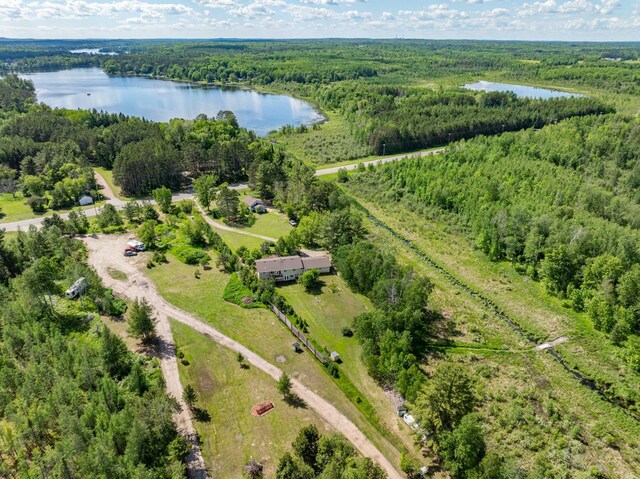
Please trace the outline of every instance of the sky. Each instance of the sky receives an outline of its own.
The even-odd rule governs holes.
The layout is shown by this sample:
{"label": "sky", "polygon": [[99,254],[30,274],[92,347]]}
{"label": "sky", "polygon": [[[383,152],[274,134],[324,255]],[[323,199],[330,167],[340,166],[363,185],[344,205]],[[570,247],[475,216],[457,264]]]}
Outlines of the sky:
{"label": "sky", "polygon": [[0,0],[0,36],[18,38],[324,38],[329,37],[467,39],[598,41],[640,41],[640,0],[285,0]]}

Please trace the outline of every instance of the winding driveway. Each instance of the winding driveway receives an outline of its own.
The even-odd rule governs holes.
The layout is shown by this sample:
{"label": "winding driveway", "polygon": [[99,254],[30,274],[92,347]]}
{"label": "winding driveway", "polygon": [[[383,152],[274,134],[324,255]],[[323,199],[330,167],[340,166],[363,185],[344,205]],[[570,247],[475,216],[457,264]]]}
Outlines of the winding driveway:
{"label": "winding driveway", "polygon": [[[158,319],[157,330],[161,346],[161,366],[166,380],[168,392],[182,402],[182,386],[180,382],[174,344],[169,323],[169,317],[182,323],[203,334],[217,343],[233,351],[242,353],[248,362],[276,380],[280,378],[282,371],[276,366],[267,361],[241,344],[225,335],[213,327],[171,304],[160,295],[152,282],[132,263],[136,260],[125,257],[119,253],[123,243],[127,241],[125,235],[96,238],[88,237],[85,240],[90,253],[89,262],[96,270],[103,280],[106,286],[112,288],[118,294],[128,298],[144,297],[153,305]],[[325,421],[337,431],[346,436],[360,453],[370,458],[384,469],[390,479],[399,479],[403,477],[367,437],[345,416],[331,404],[297,380],[292,380],[294,392]],[[199,446],[195,442],[188,460],[189,476],[198,479],[206,477],[206,471]],[[182,412],[177,415],[176,420],[180,429],[190,437],[195,437],[195,431],[189,409],[183,404]],[[108,272],[109,267],[125,272],[127,279],[123,281],[113,279]]]}

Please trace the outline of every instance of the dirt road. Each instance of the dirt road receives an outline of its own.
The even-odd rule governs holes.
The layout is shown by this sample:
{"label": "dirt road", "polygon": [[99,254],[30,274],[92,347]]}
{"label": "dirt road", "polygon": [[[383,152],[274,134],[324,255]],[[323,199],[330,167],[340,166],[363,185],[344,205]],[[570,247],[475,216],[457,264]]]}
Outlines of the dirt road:
{"label": "dirt road", "polygon": [[[178,400],[182,407],[182,411],[173,416],[180,433],[189,439],[192,445],[191,452],[187,459],[188,474],[190,479],[204,479],[208,477],[204,461],[196,437],[196,433],[190,411],[182,399],[183,389],[180,381],[175,346],[166,312],[158,302],[159,297],[150,281],[142,275],[136,267],[121,254],[124,245],[127,241],[127,236],[106,236],[98,239],[90,237],[85,239],[89,252],[89,263],[98,273],[107,287],[112,288],[115,293],[122,297],[132,299],[146,297],[154,307],[158,321],[156,326],[159,346],[159,361],[166,383],[168,393]],[[108,272],[108,268],[118,269],[127,275],[127,281],[119,281],[112,278]]]}
{"label": "dirt road", "polygon": [[[134,264],[134,260],[121,255],[122,246],[126,243],[127,236],[121,235],[85,239],[91,255],[89,262],[98,272],[107,286],[113,288],[116,293],[129,298],[144,297],[154,306],[158,319],[158,332],[163,344],[163,351],[161,362],[169,392],[181,401],[182,389],[179,379],[175,351],[168,319],[171,318],[190,327],[230,350],[242,353],[248,362],[277,380],[282,374],[281,370],[241,344],[226,336],[211,326],[167,302],[157,291],[154,284],[139,271]],[[293,391],[324,420],[336,430],[348,438],[360,453],[370,458],[386,471],[390,479],[399,479],[403,477],[386,458],[357,427],[331,404],[296,380],[293,380]],[[185,406],[177,419],[182,430],[190,433],[194,432],[193,424]],[[207,477],[199,448],[195,451],[191,458],[190,470],[202,470],[204,475],[190,477]],[[127,274],[127,280],[123,281],[113,280],[107,270],[110,266]]]}
{"label": "dirt road", "polygon": [[242,230],[242,229],[231,227],[222,223],[216,221],[211,218],[204,210],[200,203],[195,199],[195,204],[205,219],[212,227],[225,231],[233,232],[247,236],[250,236],[267,241],[276,242],[278,238],[274,238],[267,236],[258,234]]}

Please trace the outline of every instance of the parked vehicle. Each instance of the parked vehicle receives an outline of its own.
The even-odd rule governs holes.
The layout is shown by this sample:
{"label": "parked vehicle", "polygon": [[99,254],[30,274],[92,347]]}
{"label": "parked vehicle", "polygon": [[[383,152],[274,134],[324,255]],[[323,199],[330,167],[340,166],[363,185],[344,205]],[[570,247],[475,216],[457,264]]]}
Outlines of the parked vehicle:
{"label": "parked vehicle", "polygon": [[137,256],[138,252],[134,250],[135,251],[129,251],[125,250],[124,252],[124,256]]}
{"label": "parked vehicle", "polygon": [[88,286],[86,281],[84,277],[80,277],[79,279],[75,281],[71,287],[66,290],[65,294],[67,298],[72,299],[76,298],[85,292]]}
{"label": "parked vehicle", "polygon": [[289,222],[290,225],[294,227],[298,227],[296,226],[298,225],[296,220],[292,219],[290,219]]}
{"label": "parked vehicle", "polygon": [[133,248],[129,247],[124,250],[126,252],[136,252],[139,251]]}
{"label": "parked vehicle", "polygon": [[145,247],[144,243],[141,242],[136,240],[129,240],[127,244],[129,247],[137,251],[145,251],[146,247]]}

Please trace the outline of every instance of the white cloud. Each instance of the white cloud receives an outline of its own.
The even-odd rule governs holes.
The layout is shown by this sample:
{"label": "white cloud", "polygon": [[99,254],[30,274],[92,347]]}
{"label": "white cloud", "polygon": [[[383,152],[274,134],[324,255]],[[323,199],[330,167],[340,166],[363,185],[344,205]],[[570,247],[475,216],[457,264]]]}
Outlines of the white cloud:
{"label": "white cloud", "polygon": [[592,2],[588,0],[571,0],[559,3],[555,0],[547,0],[543,2],[537,1],[531,4],[525,2],[518,12],[518,16],[524,17],[550,13],[565,14],[593,14],[608,15],[621,5],[619,0],[601,0],[596,2]]}
{"label": "white cloud", "polygon": [[401,10],[398,12],[400,16],[422,20],[452,19],[469,17],[469,13],[465,11],[453,9],[444,4],[435,4],[427,7],[426,9],[418,11],[408,10]]}
{"label": "white cloud", "polygon": [[192,0],[196,3],[205,6],[209,8],[226,8],[238,6],[235,0]]}
{"label": "white cloud", "polygon": [[481,14],[482,17],[487,18],[493,18],[509,16],[510,12],[508,9],[504,8],[495,8],[490,10],[484,11]]}
{"label": "white cloud", "polygon": [[366,3],[366,0],[301,0],[302,3],[316,5],[338,5],[347,4],[362,3]]}

